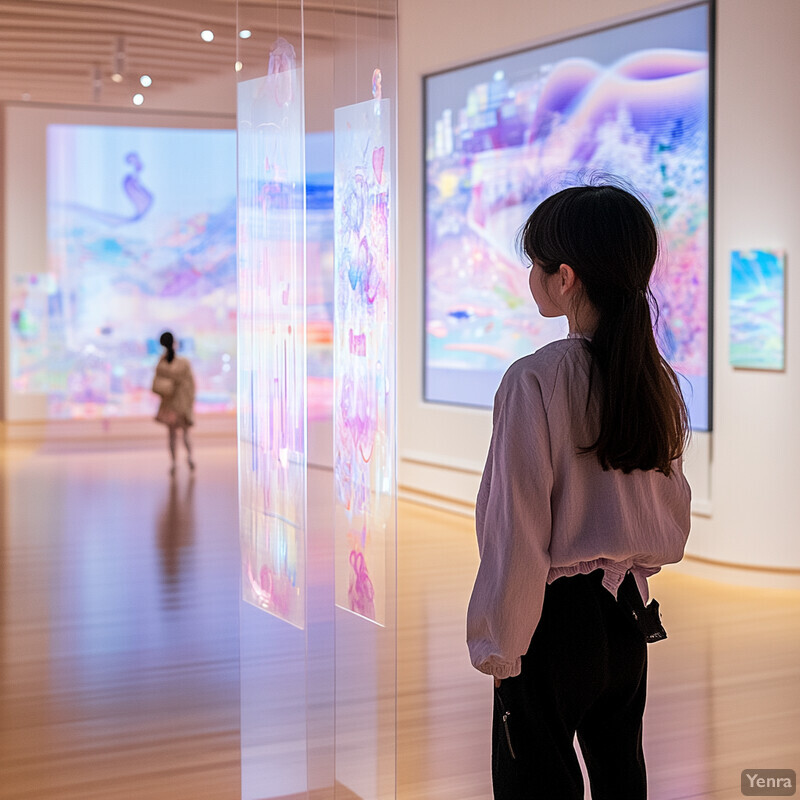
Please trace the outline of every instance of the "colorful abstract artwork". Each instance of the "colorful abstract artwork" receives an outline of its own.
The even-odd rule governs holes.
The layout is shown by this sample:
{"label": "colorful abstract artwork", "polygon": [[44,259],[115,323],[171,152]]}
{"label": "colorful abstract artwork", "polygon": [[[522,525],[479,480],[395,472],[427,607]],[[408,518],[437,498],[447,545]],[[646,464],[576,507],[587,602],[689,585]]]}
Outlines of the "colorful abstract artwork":
{"label": "colorful abstract artwork", "polygon": [[[154,415],[158,400],[149,390],[159,353],[158,338],[163,330],[172,330],[192,364],[198,385],[197,410],[200,414],[235,409],[236,305],[236,144],[234,131],[68,125],[47,126],[48,276],[47,324],[40,352],[46,362],[48,418],[134,417]],[[31,359],[31,346],[12,336],[13,392],[41,392],[44,383],[28,371],[41,369]],[[25,355],[13,355],[17,346],[28,348]]]}
{"label": "colorful abstract artwork", "polygon": [[331,419],[333,404],[333,292],[334,249],[333,176],[333,132],[315,132],[306,134],[306,282],[307,304],[307,377],[308,417],[310,421]]}
{"label": "colorful abstract artwork", "polygon": [[51,387],[49,371],[49,341],[51,337],[51,325],[57,322],[60,316],[58,305],[60,297],[54,275],[45,274],[11,275],[9,300],[10,322],[10,374],[12,391],[21,394],[47,394]]}
{"label": "colorful abstract artwork", "polygon": [[730,362],[733,367],[772,370],[784,370],[785,254],[780,250],[732,251],[731,258],[730,318]]}
{"label": "colorful abstract artwork", "polygon": [[240,527],[243,597],[250,603],[300,628],[305,626],[306,390],[306,291],[304,249],[304,139],[302,73],[293,68],[238,84],[239,246],[238,300],[239,314],[239,455]]}
{"label": "colorful abstract artwork", "polygon": [[586,179],[593,172],[609,173],[634,186],[651,203],[661,228],[663,248],[652,286],[661,308],[660,346],[681,377],[694,428],[707,429],[709,416],[708,283],[708,151],[709,101],[708,8],[703,4],[432,76],[426,79],[426,335],[425,400],[489,407],[501,376],[511,362],[566,334],[565,321],[541,319],[530,297],[526,271],[515,246],[518,232],[532,209],[553,192]]}
{"label": "colorful abstract artwork", "polygon": [[336,567],[336,604],[381,625],[385,619],[386,539],[395,526],[394,467],[394,379],[395,371],[394,268],[391,195],[390,101],[377,99],[335,110],[334,211],[335,237],[334,260],[334,443]]}

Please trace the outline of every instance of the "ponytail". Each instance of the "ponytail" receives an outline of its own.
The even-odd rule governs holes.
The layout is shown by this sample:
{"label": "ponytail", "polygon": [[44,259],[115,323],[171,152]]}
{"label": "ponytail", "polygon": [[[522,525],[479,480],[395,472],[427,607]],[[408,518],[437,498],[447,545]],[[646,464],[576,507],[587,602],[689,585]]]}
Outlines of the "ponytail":
{"label": "ponytail", "polygon": [[168,363],[172,363],[175,357],[174,342],[174,336],[169,332],[163,332],[160,338],[160,344],[167,350],[166,359]]}
{"label": "ponytail", "polygon": [[600,376],[602,402],[598,438],[590,445],[580,449],[585,453],[594,452],[604,469],[615,468],[627,473],[635,469],[658,469],[666,475],[670,474],[672,461],[682,455],[688,426],[687,414],[677,377],[658,350],[652,331],[651,304],[657,303],[649,290],[639,290],[623,298],[616,312],[601,315],[598,325],[587,345],[592,357],[592,371],[596,369]]}
{"label": "ponytail", "polygon": [[672,461],[684,454],[688,430],[688,415],[677,377],[658,349],[653,332],[653,318],[658,319],[658,304],[648,285],[658,253],[658,237],[652,218],[641,202],[629,192],[612,185],[572,187],[553,195],[537,207],[521,232],[521,242],[527,256],[548,274],[555,274],[562,263],[570,266],[583,285],[585,295],[598,311],[598,324],[585,343],[592,357],[587,410],[594,391],[599,392],[600,404],[599,432],[595,441],[580,448],[581,453],[594,453],[604,469],[620,469],[626,474],[636,469],[660,471],[669,477]]}

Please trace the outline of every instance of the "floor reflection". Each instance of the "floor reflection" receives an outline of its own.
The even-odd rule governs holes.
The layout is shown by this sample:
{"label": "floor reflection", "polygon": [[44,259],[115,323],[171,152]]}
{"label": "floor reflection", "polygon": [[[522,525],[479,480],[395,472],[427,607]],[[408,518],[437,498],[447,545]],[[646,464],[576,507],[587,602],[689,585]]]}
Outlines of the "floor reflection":
{"label": "floor reflection", "polygon": [[[333,640],[332,540],[324,528],[328,505],[313,477],[309,484],[310,610],[307,630],[296,629],[244,603],[240,622],[236,446],[200,446],[195,481],[184,472],[168,483],[166,452],[134,442],[128,450],[52,447],[47,450],[0,447],[0,800],[238,800],[240,796],[240,745],[244,743],[245,775],[259,789],[246,797],[269,797],[288,792],[276,778],[275,763],[289,776],[321,765],[316,786],[331,775],[331,699],[336,691],[331,663],[348,640]],[[755,767],[794,768],[800,740],[800,592],[750,589],[705,581],[667,569],[653,579],[652,589],[663,607],[670,639],[651,647],[645,738],[652,800],[718,800],[738,796],[741,769]],[[397,795],[399,800],[487,800],[489,796],[491,687],[469,664],[462,623],[478,558],[471,519],[402,502],[399,506],[398,599]],[[349,718],[356,734],[370,729],[355,713]],[[392,722],[381,731],[391,752]],[[309,741],[313,759],[293,745]],[[329,473],[316,476],[330,490]]]}
{"label": "floor reflection", "polygon": [[80,447],[57,443],[41,448],[0,446],[0,505],[5,505],[0,548],[0,800],[176,800],[234,800],[240,796],[237,491],[235,445],[200,444],[198,475],[191,481],[186,471],[170,483],[164,450],[133,441],[130,448],[87,443]]}
{"label": "floor reflection", "polygon": [[191,551],[195,538],[195,506],[194,502],[195,480],[193,472],[185,481],[184,486],[178,478],[172,477],[169,481],[165,499],[155,522],[156,539],[161,559],[163,596],[165,608],[176,608],[182,605],[182,584],[186,571],[186,561],[193,556]]}

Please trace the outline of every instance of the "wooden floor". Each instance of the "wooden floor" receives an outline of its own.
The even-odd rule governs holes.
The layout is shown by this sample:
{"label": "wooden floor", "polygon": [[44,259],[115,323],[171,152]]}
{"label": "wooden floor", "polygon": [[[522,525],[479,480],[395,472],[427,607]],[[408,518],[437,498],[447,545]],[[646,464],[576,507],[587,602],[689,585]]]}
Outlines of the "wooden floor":
{"label": "wooden floor", "polygon": [[[148,445],[87,449],[63,444],[43,447],[7,446],[0,452],[0,523],[0,798],[11,800],[236,800],[240,795],[238,546],[236,524],[236,460],[233,446],[207,444],[198,448],[199,469],[193,481],[184,470],[173,484],[166,478],[166,454]],[[670,639],[650,648],[651,667],[645,741],[652,799],[737,798],[742,768],[800,768],[800,593],[735,588],[666,571],[650,583],[662,605]],[[401,502],[398,565],[398,797],[405,800],[488,800],[488,745],[491,693],[488,680],[470,668],[464,643],[464,610],[478,558],[470,520]]]}

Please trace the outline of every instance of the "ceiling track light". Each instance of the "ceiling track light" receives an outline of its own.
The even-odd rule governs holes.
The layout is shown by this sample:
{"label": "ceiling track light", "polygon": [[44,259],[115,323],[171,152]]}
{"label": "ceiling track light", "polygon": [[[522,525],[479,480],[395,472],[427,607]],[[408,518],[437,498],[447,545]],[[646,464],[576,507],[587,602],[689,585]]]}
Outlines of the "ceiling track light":
{"label": "ceiling track light", "polygon": [[122,82],[124,77],[126,56],[125,53],[125,38],[121,36],[116,39],[112,63],[112,70],[111,79],[116,83]]}
{"label": "ceiling track light", "polygon": [[102,98],[102,71],[100,65],[96,64],[93,68],[92,73],[92,98],[95,103],[99,102]]}
{"label": "ceiling track light", "polygon": [[209,43],[214,40],[214,33],[210,29],[206,29],[200,32],[200,37],[204,42]]}

